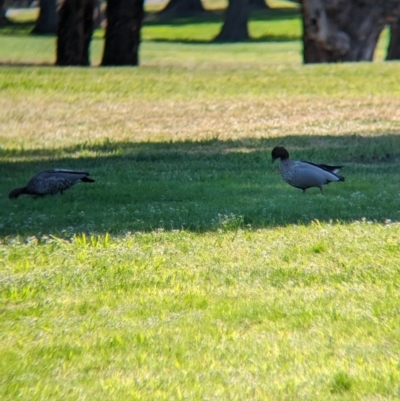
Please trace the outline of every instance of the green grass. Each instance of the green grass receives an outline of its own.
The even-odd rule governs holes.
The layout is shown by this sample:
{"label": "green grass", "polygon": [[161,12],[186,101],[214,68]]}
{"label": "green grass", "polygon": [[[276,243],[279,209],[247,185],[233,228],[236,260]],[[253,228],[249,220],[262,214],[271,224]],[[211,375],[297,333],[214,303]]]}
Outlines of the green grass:
{"label": "green grass", "polygon": [[[400,397],[399,299],[400,295],[400,175],[400,87],[397,62],[301,66],[301,43],[278,38],[237,44],[207,44],[205,35],[198,41],[189,25],[171,26],[164,23],[150,24],[145,34],[161,39],[168,30],[168,41],[143,41],[140,68],[57,68],[35,64],[53,62],[55,38],[40,38],[2,32],[0,53],[0,111],[0,399],[10,400],[394,400]],[[345,182],[328,185],[323,196],[314,188],[304,194],[283,182],[269,154],[276,144],[287,146],[293,158],[344,164]],[[62,195],[35,200],[23,197],[12,203],[7,197],[10,190],[25,183],[35,172],[54,166],[89,170],[96,183],[78,185]],[[94,39],[94,63],[101,57],[102,39]],[[299,22],[288,17],[281,20],[295,32]]]}
{"label": "green grass", "polygon": [[0,250],[5,261],[2,297],[3,303],[1,363],[3,380],[2,399],[205,399],[308,399],[335,400],[340,395],[348,399],[396,399],[399,395],[399,255],[399,225],[365,224],[295,226],[257,231],[246,229],[232,232],[223,225],[221,231],[204,235],[185,232],[155,232],[148,234],[128,234],[120,238],[76,236],[70,243],[54,238],[31,239],[9,243]]}

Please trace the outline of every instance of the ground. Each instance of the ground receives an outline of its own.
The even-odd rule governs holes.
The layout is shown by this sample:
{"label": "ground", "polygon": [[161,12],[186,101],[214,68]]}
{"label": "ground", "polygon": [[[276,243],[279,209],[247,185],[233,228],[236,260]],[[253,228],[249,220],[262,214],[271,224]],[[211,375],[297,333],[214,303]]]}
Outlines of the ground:
{"label": "ground", "polygon": [[[216,45],[207,42],[222,23],[221,17],[175,24],[153,22],[144,27],[140,68],[53,68],[54,38],[26,37],[28,26],[3,28],[0,52],[0,221],[0,397],[5,400],[163,400],[394,400],[400,397],[399,269],[400,243],[399,207],[400,91],[397,62],[383,63],[387,34],[383,34],[374,63],[302,66],[299,21],[296,11],[283,9],[256,16],[251,25],[256,40],[247,43]],[[330,183],[322,196],[316,188],[303,193],[283,182],[269,152],[278,144],[286,147],[294,158],[344,166],[345,183]],[[53,166],[89,170],[96,183],[78,185],[62,195],[40,199],[21,198],[12,203],[7,197],[10,190],[25,183],[36,172]],[[103,33],[98,30],[93,45],[93,63],[100,59]]]}

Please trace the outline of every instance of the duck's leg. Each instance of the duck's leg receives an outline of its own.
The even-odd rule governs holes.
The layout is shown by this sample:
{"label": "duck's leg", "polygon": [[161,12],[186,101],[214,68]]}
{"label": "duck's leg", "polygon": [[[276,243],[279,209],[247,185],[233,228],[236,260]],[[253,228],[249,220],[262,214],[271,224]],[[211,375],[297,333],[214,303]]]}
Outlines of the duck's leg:
{"label": "duck's leg", "polygon": [[319,190],[320,189],[322,196],[324,194],[323,189],[323,187],[321,186],[319,186]]}
{"label": "duck's leg", "polygon": [[306,192],[306,188],[302,188],[303,194],[307,193]]}

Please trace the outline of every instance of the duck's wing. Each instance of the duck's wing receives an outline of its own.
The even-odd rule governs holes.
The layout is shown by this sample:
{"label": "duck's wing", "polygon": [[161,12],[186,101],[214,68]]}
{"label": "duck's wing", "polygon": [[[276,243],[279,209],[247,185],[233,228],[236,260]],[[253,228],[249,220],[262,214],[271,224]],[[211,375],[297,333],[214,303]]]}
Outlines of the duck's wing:
{"label": "duck's wing", "polygon": [[332,173],[336,174],[339,170],[343,168],[343,166],[332,166],[330,165],[313,163],[308,161],[300,161],[303,163],[309,164],[317,167]]}
{"label": "duck's wing", "polygon": [[85,171],[79,171],[67,169],[54,168],[56,169],[48,170],[46,172],[57,174],[69,174],[79,176],[77,175],[89,176],[90,174],[89,172]]}
{"label": "duck's wing", "polygon": [[73,182],[73,184],[79,181],[83,180],[89,182],[95,182],[87,177],[91,175],[85,171],[78,171],[66,169],[55,169],[51,170],[47,170],[42,172],[37,175],[46,179],[59,180],[68,180]]}
{"label": "duck's wing", "polygon": [[303,162],[298,162],[296,166],[296,173],[294,179],[295,186],[303,188],[312,187],[316,186],[319,187],[330,182],[337,181],[344,181],[344,177],[342,177],[329,170],[320,167],[320,166],[313,163]]}
{"label": "duck's wing", "polygon": [[88,172],[82,171],[78,171],[62,169],[56,169],[51,173],[49,174],[49,178],[55,179],[61,181],[67,181],[71,183],[72,184],[68,186],[71,186],[81,181],[82,182],[92,182],[96,181],[88,177],[90,175]]}

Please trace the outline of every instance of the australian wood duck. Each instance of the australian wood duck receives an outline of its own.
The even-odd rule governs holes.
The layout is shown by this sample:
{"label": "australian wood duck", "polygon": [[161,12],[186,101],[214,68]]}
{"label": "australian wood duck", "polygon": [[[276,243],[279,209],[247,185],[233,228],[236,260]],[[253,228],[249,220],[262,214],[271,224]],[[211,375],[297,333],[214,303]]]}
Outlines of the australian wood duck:
{"label": "australian wood duck", "polygon": [[290,160],[288,151],[283,147],[277,146],[272,151],[272,163],[277,159],[280,159],[280,163],[279,168],[282,178],[290,185],[303,190],[303,194],[308,188],[314,187],[318,187],[323,194],[322,185],[328,184],[334,181],[345,181],[345,178],[336,173],[344,166],[332,166],[323,164],[319,164],[303,161],[294,161]]}
{"label": "australian wood duck", "polygon": [[46,170],[39,173],[29,180],[29,181],[25,187],[17,188],[11,191],[9,195],[9,199],[15,199],[24,194],[36,197],[61,193],[74,185],[78,182],[84,182],[91,183],[95,181],[87,176],[91,175],[87,172],[62,169],[54,169],[52,170]]}

